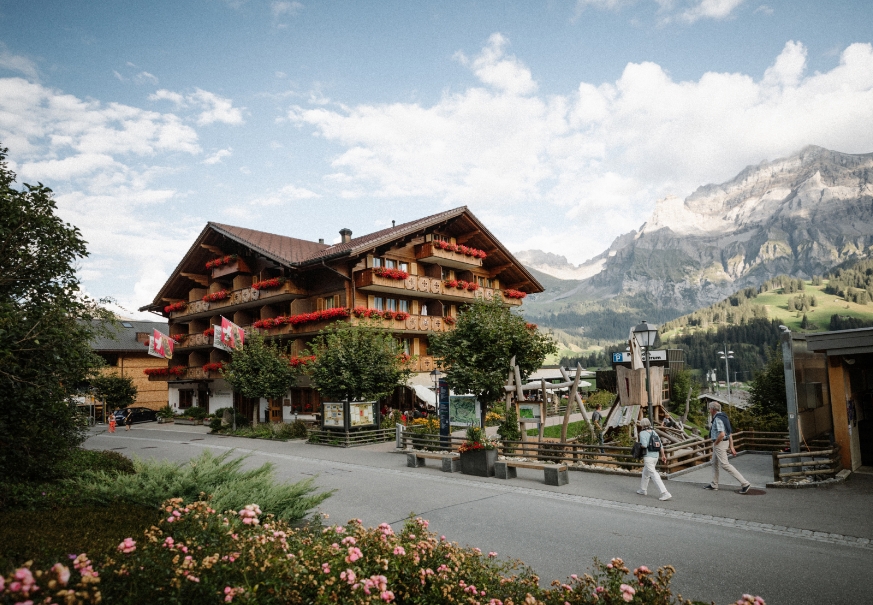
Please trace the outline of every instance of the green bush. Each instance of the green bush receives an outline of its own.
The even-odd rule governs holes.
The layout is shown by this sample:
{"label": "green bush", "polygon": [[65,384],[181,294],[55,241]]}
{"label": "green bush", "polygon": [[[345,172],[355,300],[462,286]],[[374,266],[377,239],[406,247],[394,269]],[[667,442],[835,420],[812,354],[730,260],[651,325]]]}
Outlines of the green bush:
{"label": "green bush", "polygon": [[175,413],[169,404],[157,410],[157,417],[167,419],[172,419],[175,415]]}
{"label": "green bush", "polygon": [[316,493],[311,479],[291,484],[276,484],[274,465],[268,463],[256,469],[242,471],[245,457],[230,459],[231,451],[215,456],[208,450],[184,464],[161,461],[135,461],[136,475],[122,475],[90,471],[75,481],[84,501],[96,504],[107,504],[121,502],[155,508],[168,498],[182,498],[191,502],[204,493],[212,496],[213,505],[220,510],[228,508],[239,508],[254,501],[259,502],[264,510],[285,521],[294,522],[301,520],[315,507],[329,496],[330,492]]}
{"label": "green bush", "polygon": [[158,511],[152,508],[122,504],[111,507],[61,507],[48,514],[43,510],[0,510],[0,573],[7,571],[24,561],[33,560],[35,565],[47,567],[56,561],[64,560],[69,553],[92,552],[107,552],[119,543],[119,536],[140,535],[160,519]]}
{"label": "green bush", "polygon": [[[653,572],[643,565],[631,571],[618,557],[606,564],[596,561],[591,575],[572,576],[565,582],[553,582],[550,588],[541,586],[540,579],[519,561],[501,561],[495,553],[483,554],[479,549],[459,546],[429,531],[427,520],[409,519],[398,534],[388,524],[366,529],[358,519],[341,526],[295,529],[264,514],[255,503],[236,510],[217,512],[212,501],[188,503],[178,499],[164,503],[164,519],[141,535],[136,533],[120,541],[97,566],[80,554],[68,579],[60,582],[67,570],[56,566],[47,572],[18,570],[19,577],[27,580],[16,586],[18,592],[12,593],[13,580],[10,576],[0,597],[5,603],[25,599],[20,584],[36,584],[39,596],[59,598],[58,592],[68,584],[84,604],[103,602],[117,605],[149,603],[176,604],[233,602],[263,605],[293,603],[413,603],[429,605],[448,603],[527,603],[541,605],[584,605],[632,602],[638,605],[692,605],[689,601],[673,595],[669,584],[675,571],[670,565]],[[763,605],[763,600],[745,595],[739,603]]]}
{"label": "green bush", "polygon": [[220,426],[220,420],[217,424],[214,420],[209,424],[213,431],[226,435],[275,440],[283,440],[305,438],[308,434],[308,430],[303,422],[299,420],[289,423],[262,423],[252,426],[240,426],[235,430],[229,426]]}
{"label": "green bush", "polygon": [[201,420],[205,418],[209,415],[207,408],[203,407],[196,406],[185,410],[181,413],[182,416],[189,417],[194,419]]}
{"label": "green bush", "polygon": [[236,420],[236,424],[237,428],[251,425],[251,418],[247,418],[234,408],[228,407],[217,409],[214,413],[215,418],[222,420],[226,411],[231,411],[231,418],[229,427],[233,427],[233,417],[235,414]]}

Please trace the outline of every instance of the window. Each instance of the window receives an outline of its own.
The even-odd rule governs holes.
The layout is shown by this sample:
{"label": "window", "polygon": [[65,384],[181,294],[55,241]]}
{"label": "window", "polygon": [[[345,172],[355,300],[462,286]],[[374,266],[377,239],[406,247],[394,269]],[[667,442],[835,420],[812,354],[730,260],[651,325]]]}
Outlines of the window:
{"label": "window", "polygon": [[441,279],[446,280],[452,279],[451,278],[451,270],[445,267],[441,267]]}
{"label": "window", "polygon": [[317,310],[323,310],[341,307],[340,300],[340,295],[335,295],[323,298],[317,299]]}
{"label": "window", "polygon": [[391,311],[396,311],[397,309],[397,299],[393,299],[389,298],[390,299],[385,299],[385,306],[384,310]]}
{"label": "window", "polygon": [[481,276],[476,278],[479,286],[485,288],[491,288],[493,287],[493,283],[491,279],[490,278],[482,277]]}
{"label": "window", "polygon": [[397,268],[397,261],[396,261],[392,259],[385,259],[385,267],[390,269],[394,269]]}
{"label": "window", "polygon": [[187,389],[185,390],[179,390],[179,409],[187,409],[193,406],[194,392],[192,389]]}
{"label": "window", "polygon": [[400,311],[404,312],[409,313],[409,301],[407,300],[401,300],[403,299],[396,301],[398,302],[398,306],[397,310]]}
{"label": "window", "polygon": [[408,262],[398,261],[398,269],[408,273],[409,271],[409,264]]}
{"label": "window", "polygon": [[443,235],[439,234],[433,234],[433,239],[437,241],[449,241],[449,238]]}
{"label": "window", "polygon": [[409,339],[399,339],[399,344],[403,353],[407,355],[411,355],[411,344]]}
{"label": "window", "polygon": [[385,299],[382,297],[374,297],[373,302],[373,308],[379,310],[384,310],[384,303]]}
{"label": "window", "polygon": [[383,263],[383,259],[379,257],[373,257],[372,262],[372,266],[375,267],[380,267],[384,266]]}

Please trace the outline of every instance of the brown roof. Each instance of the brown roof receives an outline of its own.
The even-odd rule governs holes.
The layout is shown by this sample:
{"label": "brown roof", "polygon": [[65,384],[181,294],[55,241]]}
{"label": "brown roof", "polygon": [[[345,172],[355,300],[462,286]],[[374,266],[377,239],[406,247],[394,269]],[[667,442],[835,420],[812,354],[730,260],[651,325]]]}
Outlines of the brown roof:
{"label": "brown roof", "polygon": [[254,249],[278,261],[293,264],[298,264],[311,257],[318,255],[330,246],[325,244],[239,227],[211,222],[207,224],[220,233],[244,245]]}

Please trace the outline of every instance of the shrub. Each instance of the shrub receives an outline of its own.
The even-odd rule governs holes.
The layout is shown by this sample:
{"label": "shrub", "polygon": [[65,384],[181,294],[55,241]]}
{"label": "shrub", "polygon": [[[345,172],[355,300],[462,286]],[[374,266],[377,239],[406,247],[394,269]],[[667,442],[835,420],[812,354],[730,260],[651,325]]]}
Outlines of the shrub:
{"label": "shrub", "polygon": [[160,418],[169,419],[174,418],[175,414],[172,408],[168,405],[167,405],[157,410],[157,416]]}
{"label": "shrub", "polygon": [[188,409],[182,412],[181,416],[189,417],[197,420],[201,420],[205,418],[209,415],[207,408],[203,407],[196,406]]}
{"label": "shrub", "polygon": [[413,420],[409,422],[406,431],[416,434],[429,435],[440,435],[440,427],[439,420],[436,416],[432,415],[425,418],[421,418]]}
{"label": "shrub", "polygon": [[75,481],[84,500],[94,504],[121,502],[143,506],[158,507],[165,499],[178,497],[192,502],[203,493],[212,495],[214,505],[220,509],[240,507],[255,500],[261,503],[264,510],[287,522],[295,522],[302,519],[315,507],[329,496],[330,492],[316,493],[311,479],[291,484],[276,484],[274,465],[268,463],[256,469],[242,471],[245,456],[230,460],[231,450],[215,457],[209,450],[183,464],[160,461],[135,461],[136,475],[115,475],[103,472],[89,472]]}
{"label": "shrub", "polygon": [[[207,500],[185,504],[179,498],[164,503],[164,518],[141,537],[121,539],[101,565],[93,566],[85,555],[78,555],[72,572],[58,564],[45,574],[22,567],[5,581],[4,601],[25,599],[33,592],[62,601],[58,592],[65,584],[78,586],[79,602],[125,604],[154,603],[175,604],[227,602],[268,604],[277,603],[417,603],[421,604],[464,603],[571,605],[632,602],[641,605],[691,605],[689,601],[673,595],[669,585],[675,571],[670,565],[653,572],[643,565],[631,572],[618,557],[605,564],[596,561],[593,574],[552,583],[550,588],[541,587],[538,576],[520,562],[499,560],[496,553],[483,554],[479,549],[459,546],[431,533],[423,519],[408,519],[398,534],[388,524],[366,529],[358,519],[341,526],[296,529],[263,513],[256,503],[219,514]],[[763,600],[745,595],[740,603],[763,604]],[[99,584],[91,580],[99,574]]]}

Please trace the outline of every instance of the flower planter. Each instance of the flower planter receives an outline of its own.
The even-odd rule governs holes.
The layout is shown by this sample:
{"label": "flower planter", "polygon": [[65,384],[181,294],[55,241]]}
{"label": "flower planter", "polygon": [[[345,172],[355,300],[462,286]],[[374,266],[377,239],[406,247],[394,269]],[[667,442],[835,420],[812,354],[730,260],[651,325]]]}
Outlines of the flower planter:
{"label": "flower planter", "polygon": [[483,449],[460,453],[460,461],[462,473],[471,475],[487,477],[496,475],[494,468],[497,457],[497,449]]}
{"label": "flower planter", "polygon": [[180,418],[176,418],[174,423],[181,425],[193,425],[198,426],[203,424],[203,421],[199,419]]}
{"label": "flower planter", "polygon": [[158,417],[157,422],[159,424],[169,423],[173,423],[175,419],[171,418],[168,418]]}

